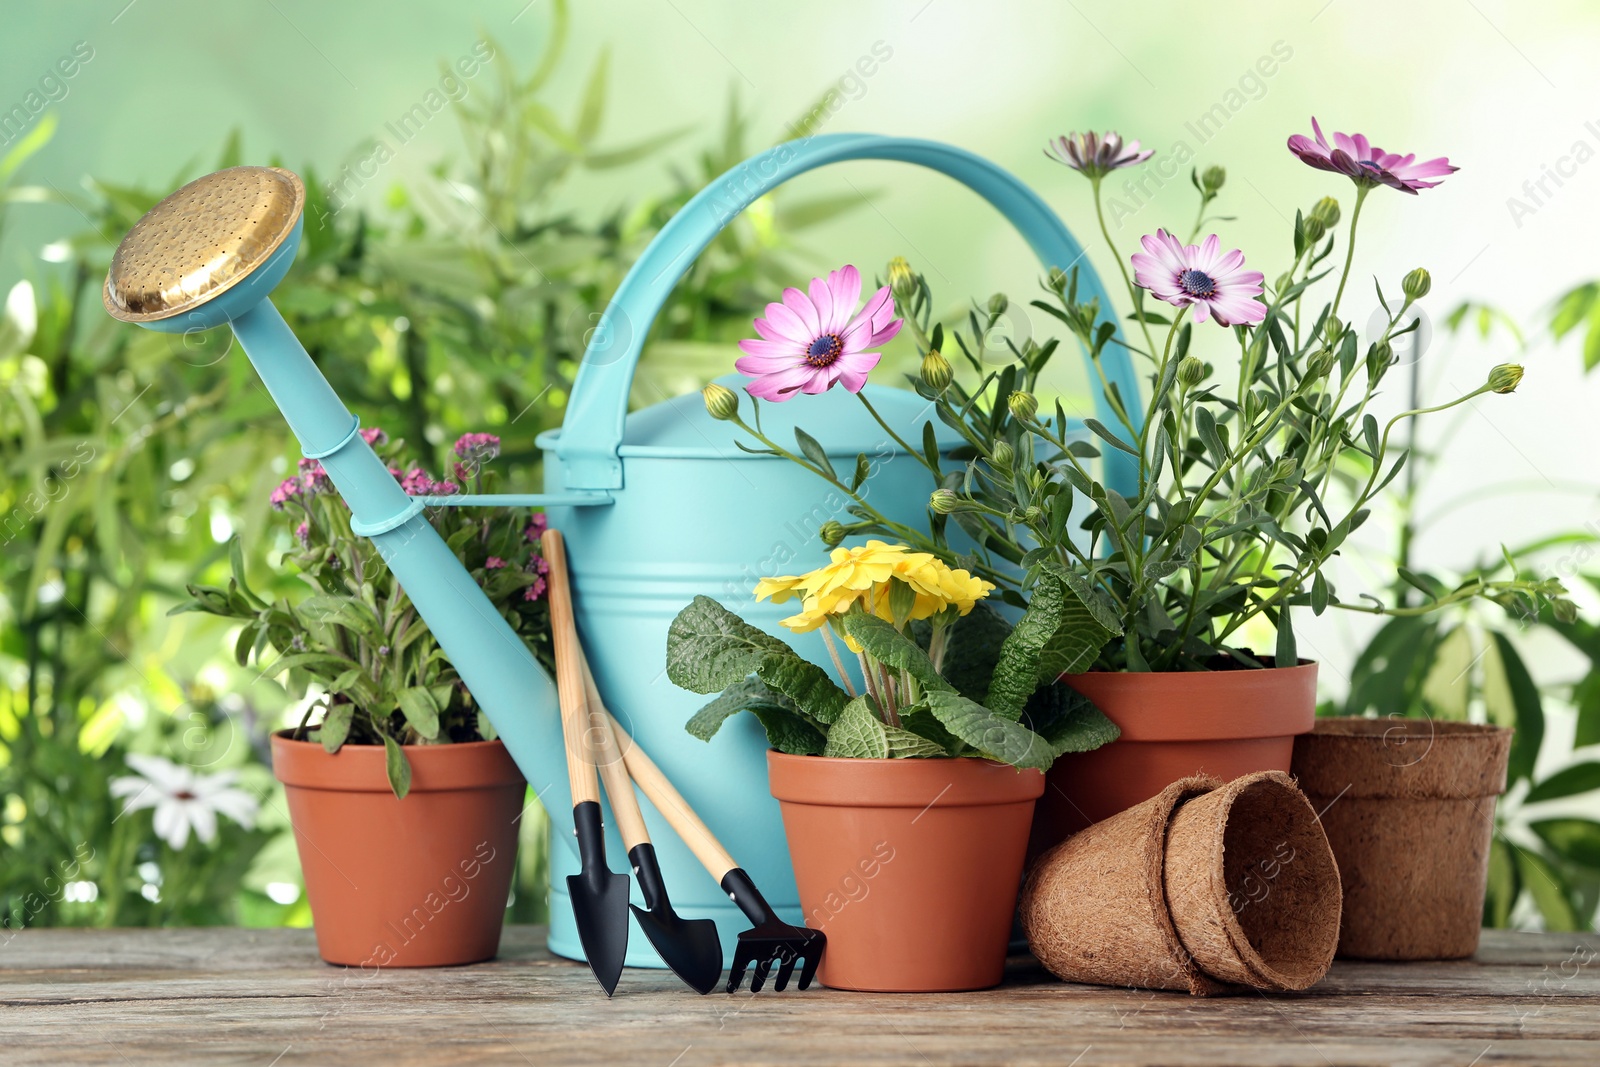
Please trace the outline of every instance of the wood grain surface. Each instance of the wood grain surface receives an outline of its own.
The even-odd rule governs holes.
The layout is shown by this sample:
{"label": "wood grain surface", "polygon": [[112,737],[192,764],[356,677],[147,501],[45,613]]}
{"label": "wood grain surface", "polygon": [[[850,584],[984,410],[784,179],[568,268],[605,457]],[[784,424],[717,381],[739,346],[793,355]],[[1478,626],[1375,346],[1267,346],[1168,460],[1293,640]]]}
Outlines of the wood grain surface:
{"label": "wood grain surface", "polygon": [[611,1002],[600,993],[587,967],[549,955],[541,927],[507,927],[499,960],[470,967],[367,972],[321,964],[309,930],[184,929],[108,931],[57,929],[0,932],[0,1063],[9,1067],[97,1065],[364,1065],[566,1064],[689,1067],[696,1065],[1021,1064],[1395,1065],[1600,1064],[1600,936],[1486,931],[1476,959],[1446,963],[1380,964],[1339,961],[1325,980],[1303,993],[1214,998],[1058,983],[1029,958],[1014,960],[1003,987],[975,994],[875,995],[823,990],[695,995],[666,972],[629,969]]}

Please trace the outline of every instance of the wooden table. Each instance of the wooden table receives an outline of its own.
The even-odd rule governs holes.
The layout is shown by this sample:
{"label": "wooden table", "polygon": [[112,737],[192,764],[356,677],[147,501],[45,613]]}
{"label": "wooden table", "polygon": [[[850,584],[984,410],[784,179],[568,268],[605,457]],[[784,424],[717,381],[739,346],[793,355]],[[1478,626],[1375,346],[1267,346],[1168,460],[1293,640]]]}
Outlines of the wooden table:
{"label": "wooden table", "polygon": [[607,1002],[585,967],[550,956],[540,927],[510,927],[498,961],[470,967],[366,974],[320,963],[309,930],[186,929],[102,931],[55,929],[0,933],[0,1065],[92,1065],[334,1065],[577,1064],[682,1067],[705,1064],[1072,1064],[1383,1065],[1600,1064],[1600,936],[1487,932],[1476,960],[1391,965],[1340,962],[1319,986],[1301,994],[1213,999],[1059,983],[1028,958],[1014,961],[1004,987],[974,994],[873,995],[826,991],[696,996],[663,971],[627,971],[615,999]]}

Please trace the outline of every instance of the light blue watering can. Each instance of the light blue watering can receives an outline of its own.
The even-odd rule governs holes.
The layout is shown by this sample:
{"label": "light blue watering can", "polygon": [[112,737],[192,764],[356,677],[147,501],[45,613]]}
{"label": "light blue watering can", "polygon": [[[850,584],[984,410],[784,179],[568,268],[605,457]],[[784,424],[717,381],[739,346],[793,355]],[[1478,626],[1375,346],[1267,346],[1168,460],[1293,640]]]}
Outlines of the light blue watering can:
{"label": "light blue watering can", "polygon": [[[411,498],[359,435],[359,426],[267,298],[293,261],[303,226],[304,187],[291,173],[270,168],[236,168],[199,179],[156,206],[124,239],[107,281],[105,306],[116,317],[164,332],[191,332],[228,323],[308,456],[320,461],[352,511],[354,533],[371,538],[540,797],[556,812],[551,853],[551,950],[582,959],[564,876],[579,872],[575,843],[565,828],[567,774],[555,685],[428,523],[425,507],[471,505],[541,506],[567,538],[579,629],[606,702],[788,920],[802,918],[779,812],[767,789],[764,735],[753,721],[729,723],[709,745],[686,734],[684,724],[705,699],[672,686],[664,671],[668,623],[697,594],[710,594],[771,633],[785,610],[749,595],[759,576],[808,570],[823,557],[816,529],[833,517],[849,521],[846,499],[794,463],[739,452],[733,427],[710,418],[696,393],[627,414],[631,383],[651,321],[701,250],[743,209],[790,178],[825,164],[863,158],[913,163],[947,174],[986,198],[1021,232],[1046,267],[1077,268],[1080,298],[1096,297],[1114,325],[1110,302],[1076,241],[1046,204],[1012,175],[975,155],[938,142],[843,133],[784,143],[742,163],[705,188],[665,225],[622,282],[592,335],[560,430],[544,434],[546,493]],[[898,451],[855,399],[837,390],[765,408],[764,429],[783,440],[799,421],[848,465],[863,452],[877,465],[866,487],[874,507],[898,522],[922,523],[931,486],[916,461]],[[645,814],[674,903],[682,916],[714,918],[729,956],[747,921],[647,803]],[[911,391],[868,385],[868,396],[887,421],[915,435],[932,411]],[[1124,397],[1139,395],[1135,375],[1121,347],[1111,347],[1102,362]],[[1133,470],[1114,452],[1105,473],[1111,486],[1128,493]],[[662,966],[645,938],[630,938],[629,965]],[[1096,414],[1108,426],[1116,423],[1103,395]],[[625,855],[622,842],[608,829],[608,854]],[[947,449],[959,439],[935,422]]]}

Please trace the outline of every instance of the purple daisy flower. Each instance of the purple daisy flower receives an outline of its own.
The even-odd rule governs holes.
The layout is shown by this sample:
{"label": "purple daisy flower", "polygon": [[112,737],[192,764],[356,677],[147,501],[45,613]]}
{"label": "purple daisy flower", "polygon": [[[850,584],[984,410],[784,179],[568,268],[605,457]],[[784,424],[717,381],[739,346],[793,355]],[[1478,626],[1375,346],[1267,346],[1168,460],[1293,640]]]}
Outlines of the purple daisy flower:
{"label": "purple daisy flower", "polygon": [[1048,143],[1045,152],[1048,157],[1092,178],[1098,178],[1114,170],[1143,163],[1153,156],[1153,150],[1141,150],[1139,141],[1124,142],[1120,134],[1108,130],[1103,134],[1074,132],[1056,138]]}
{"label": "purple daisy flower", "polygon": [[808,295],[793,287],[784,290],[782,303],[771,303],[752,324],[762,339],[740,340],[739,349],[746,354],[735,363],[736,369],[754,379],[745,388],[752,396],[776,402],[787,400],[801,393],[820,394],[839,382],[847,391],[859,393],[882,354],[869,351],[893,338],[901,328],[889,286],[878,289],[858,313],[856,309],[861,290],[861,275],[855,266],[847,265],[823,278],[811,279]]}
{"label": "purple daisy flower", "polygon": [[371,446],[376,446],[382,444],[387,443],[389,439],[386,433],[383,429],[376,427],[360,428],[360,436]]}
{"label": "purple daisy flower", "polygon": [[1386,152],[1370,143],[1363,134],[1349,135],[1335,131],[1330,146],[1314,116],[1312,122],[1315,141],[1301,134],[1288,137],[1288,148],[1303,162],[1317,169],[1344,174],[1358,184],[1371,185],[1382,184],[1413,195],[1422,189],[1436,187],[1443,178],[1458,170],[1445,156],[1417,164],[1415,154],[1400,155]]}
{"label": "purple daisy flower", "polygon": [[454,452],[460,458],[482,462],[493,459],[499,455],[502,441],[498,436],[487,433],[467,433],[458,438],[454,446]]}
{"label": "purple daisy flower", "polygon": [[1265,318],[1266,307],[1254,298],[1262,293],[1263,273],[1243,270],[1244,256],[1238,249],[1221,255],[1219,238],[1215,234],[1208,236],[1202,244],[1185,246],[1176,238],[1163,229],[1140,240],[1146,252],[1131,255],[1136,284],[1176,307],[1194,306],[1196,320],[1202,322],[1212,315],[1223,326],[1260,323]]}

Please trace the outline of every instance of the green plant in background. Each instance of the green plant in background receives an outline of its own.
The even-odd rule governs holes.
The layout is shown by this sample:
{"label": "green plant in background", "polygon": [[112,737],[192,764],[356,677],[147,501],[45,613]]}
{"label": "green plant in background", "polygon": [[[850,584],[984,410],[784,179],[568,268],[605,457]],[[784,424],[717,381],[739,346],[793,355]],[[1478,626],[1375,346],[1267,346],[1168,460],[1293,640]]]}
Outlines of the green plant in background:
{"label": "green plant in background", "polygon": [[[307,594],[267,601],[251,589],[236,538],[231,544],[231,577],[227,587],[188,585],[190,600],[170,613],[193,611],[244,621],[235,644],[235,657],[241,668],[253,662],[265,678],[287,674],[293,696],[302,697],[313,681],[321,694],[308,704],[293,737],[319,741],[330,754],[348,743],[384,745],[389,782],[398,798],[409,792],[411,773],[402,745],[492,740],[498,736],[371,542],[352,533],[350,512],[318,461],[301,459],[298,471],[275,489],[270,500],[291,524],[299,550],[286,558],[310,588]],[[547,565],[537,548],[545,519],[524,509],[437,506],[429,510],[428,519],[508,623],[550,671],[554,669],[545,593]],[[435,480],[421,467],[407,462],[404,442],[391,440],[379,427],[361,431],[408,493],[420,496],[493,493],[497,474],[485,466],[499,454],[500,438],[486,433],[468,433],[455,442],[454,480]],[[312,714],[321,711],[319,724],[308,728]]]}
{"label": "green plant in background", "polygon": [[[291,694],[230,663],[239,635],[232,621],[191,614],[168,620],[188,584],[227,585],[236,542],[240,575],[268,605],[304,594],[304,584],[278,558],[300,552],[293,537],[270,521],[269,495],[294,466],[287,428],[226,332],[165,336],[117,325],[100,308],[100,286],[116,239],[190,172],[150,189],[88,179],[81,194],[18,183],[24,162],[47,143],[55,121],[46,117],[0,160],[0,223],[22,204],[70,204],[76,229],[46,249],[59,268],[46,280],[11,290],[0,330],[0,774],[0,922],[18,925],[308,921],[287,884],[298,877],[280,797],[265,766],[267,734],[281,724]],[[558,3],[552,42],[525,77],[503,56],[495,92],[457,106],[466,154],[419,182],[390,188],[377,211],[336,203],[310,167],[304,250],[274,299],[337,389],[368,424],[395,427],[435,470],[461,428],[486,426],[505,440],[501,464],[511,485],[537,485],[536,434],[558,421],[578,359],[609,294],[658,226],[700,186],[699,173],[668,175],[653,194],[643,164],[666,138],[613,150],[600,143],[607,67],[598,63],[573,121],[559,121],[543,101],[560,56],[567,9]],[[208,773],[238,768],[244,786],[265,799],[255,830],[228,824],[212,846],[191,838],[184,847],[215,849],[201,895],[182,901],[158,891],[169,856],[148,819],[123,818],[109,787],[130,751],[157,754]],[[642,369],[648,382],[658,352],[742,331],[758,278],[773,276],[792,255],[787,234],[850,204],[796,206],[775,197],[730,226],[684,280],[657,323]],[[594,222],[565,213],[562,191],[588,171],[611,166],[640,168],[640,199]],[[533,922],[543,918],[543,851],[523,848],[511,917]],[[725,135],[697,161],[705,169],[744,156],[745,121],[733,106]],[[63,894],[62,864],[73,865],[72,880],[97,887]],[[225,168],[243,159],[237,136],[215,162]]]}
{"label": "green plant in background", "polygon": [[[1319,707],[1319,714],[1423,717],[1448,721],[1481,721],[1515,729],[1508,769],[1508,793],[1499,802],[1484,919],[1485,925],[1503,927],[1526,922],[1535,915],[1547,930],[1591,930],[1600,901],[1600,822],[1550,811],[1600,796],[1600,762],[1580,760],[1539,778],[1535,768],[1541,754],[1559,757],[1571,754],[1548,751],[1546,708],[1553,699],[1576,712],[1575,749],[1600,743],[1600,627],[1578,617],[1567,600],[1538,604],[1515,597],[1498,603],[1475,598],[1441,612],[1407,615],[1386,620],[1354,661],[1347,698]],[[1588,530],[1550,535],[1455,574],[1419,565],[1413,548],[1418,532],[1449,517],[1465,498],[1420,514],[1417,494],[1437,456],[1445,452],[1459,422],[1424,450],[1414,438],[1407,445],[1414,459],[1385,501],[1394,510],[1395,541],[1384,553],[1385,567],[1392,559],[1398,578],[1392,596],[1402,605],[1433,602],[1465,583],[1491,581],[1507,575],[1529,581],[1549,581],[1524,561],[1564,550],[1568,565],[1591,557],[1600,538]],[[1585,668],[1575,680],[1536,680],[1518,646],[1541,635],[1557,638],[1580,656]],[[1485,339],[1502,329],[1519,348],[1525,343],[1515,323],[1503,313],[1481,304],[1462,304],[1444,319],[1451,337],[1471,326]],[[1583,319],[1572,312],[1597,285],[1580,286],[1557,301],[1550,328],[1558,340]],[[1422,363],[1413,361],[1407,375],[1412,407],[1418,404]],[[1519,486],[1490,487],[1490,495],[1505,495]],[[1600,591],[1600,578],[1585,575],[1582,580]],[[1481,504],[1485,495],[1474,492],[1469,502]],[[1594,366],[1585,345],[1585,367]]]}

